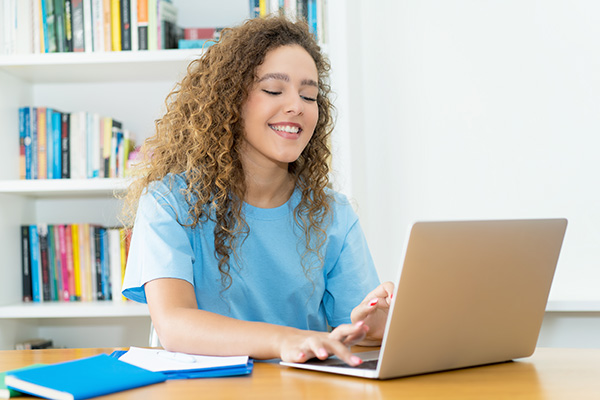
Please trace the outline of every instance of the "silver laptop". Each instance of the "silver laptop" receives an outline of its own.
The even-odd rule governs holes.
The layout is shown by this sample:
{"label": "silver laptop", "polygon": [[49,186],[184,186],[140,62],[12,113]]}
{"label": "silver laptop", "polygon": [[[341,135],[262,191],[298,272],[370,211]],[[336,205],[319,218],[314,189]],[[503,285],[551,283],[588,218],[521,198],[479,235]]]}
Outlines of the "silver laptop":
{"label": "silver laptop", "polygon": [[364,361],[360,367],[349,367],[334,356],[324,361],[314,360],[304,363],[280,363],[292,367],[377,379],[386,379],[502,362],[530,356],[535,350],[555,270],[567,225],[566,219],[421,222],[412,225],[404,256],[404,262],[398,278],[380,352],[357,353]]}

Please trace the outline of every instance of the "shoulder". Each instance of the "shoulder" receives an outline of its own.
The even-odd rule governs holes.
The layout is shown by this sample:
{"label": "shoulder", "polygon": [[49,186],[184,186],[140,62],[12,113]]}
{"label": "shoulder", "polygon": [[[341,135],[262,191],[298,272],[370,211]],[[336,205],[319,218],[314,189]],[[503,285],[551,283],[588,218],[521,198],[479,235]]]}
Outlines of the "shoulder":
{"label": "shoulder", "polygon": [[350,226],[354,224],[358,219],[353,202],[344,194],[327,187],[326,192],[330,199],[330,205],[334,224],[338,225],[340,224]]}
{"label": "shoulder", "polygon": [[140,207],[147,206],[159,207],[176,216],[186,215],[189,207],[186,197],[185,190],[187,187],[187,182],[183,174],[169,174],[162,179],[151,183],[147,187],[145,192],[140,199]]}

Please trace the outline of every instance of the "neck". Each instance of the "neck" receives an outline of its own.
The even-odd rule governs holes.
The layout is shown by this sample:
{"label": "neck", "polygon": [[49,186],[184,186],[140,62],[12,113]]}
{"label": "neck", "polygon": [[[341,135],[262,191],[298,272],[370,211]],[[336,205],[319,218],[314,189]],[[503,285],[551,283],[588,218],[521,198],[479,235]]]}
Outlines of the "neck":
{"label": "neck", "polygon": [[244,168],[246,180],[246,189],[245,202],[253,206],[261,208],[273,208],[278,207],[286,203],[290,198],[294,190],[295,182],[293,178],[288,171],[288,164],[273,165],[268,167],[260,166],[249,161],[244,163]]}

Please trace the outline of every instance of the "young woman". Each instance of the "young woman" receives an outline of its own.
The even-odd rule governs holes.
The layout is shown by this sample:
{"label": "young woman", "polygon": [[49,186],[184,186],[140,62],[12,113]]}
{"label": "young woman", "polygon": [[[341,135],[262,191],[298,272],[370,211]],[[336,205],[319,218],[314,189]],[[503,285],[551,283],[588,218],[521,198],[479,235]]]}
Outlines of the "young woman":
{"label": "young woman", "polygon": [[328,188],[329,138],[332,127],[332,109],[327,82],[328,64],[305,23],[293,23],[282,17],[250,20],[236,28],[224,31],[219,42],[190,64],[187,75],[168,97],[166,114],[156,123],[157,133],[145,142],[143,159],[138,166],[138,176],[128,192],[129,221],[135,218],[123,294],[134,301],[146,302],[162,345],[168,350],[207,355],[249,355],[258,359],[278,358],[300,363],[314,356],[323,359],[334,353],[352,366],[362,362],[348,350],[353,344],[378,345],[381,341],[393,288],[391,283],[380,284],[358,220],[346,198]]}

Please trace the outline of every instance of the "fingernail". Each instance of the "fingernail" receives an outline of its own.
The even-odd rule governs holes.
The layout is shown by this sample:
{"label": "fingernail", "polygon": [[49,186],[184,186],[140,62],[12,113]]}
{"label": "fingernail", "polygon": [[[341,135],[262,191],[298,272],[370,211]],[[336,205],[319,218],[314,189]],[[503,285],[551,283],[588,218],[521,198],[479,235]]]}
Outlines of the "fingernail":
{"label": "fingernail", "polygon": [[360,326],[364,325],[364,321],[360,320],[362,321],[358,321],[355,325],[357,327],[362,327]]}
{"label": "fingernail", "polygon": [[362,364],[363,360],[356,356],[352,356],[351,359],[351,363],[356,366]]}
{"label": "fingernail", "polygon": [[372,299],[369,303],[369,306],[375,306],[377,304],[378,300],[378,298],[374,298],[376,299]]}
{"label": "fingernail", "polygon": [[305,358],[305,354],[302,352],[301,351],[298,355],[299,360],[300,359],[304,359]]}
{"label": "fingernail", "polygon": [[322,348],[317,352],[319,352],[319,356],[322,357],[328,357],[329,355],[326,349]]}
{"label": "fingernail", "polygon": [[390,294],[390,299],[394,298],[393,297],[393,293]]}

